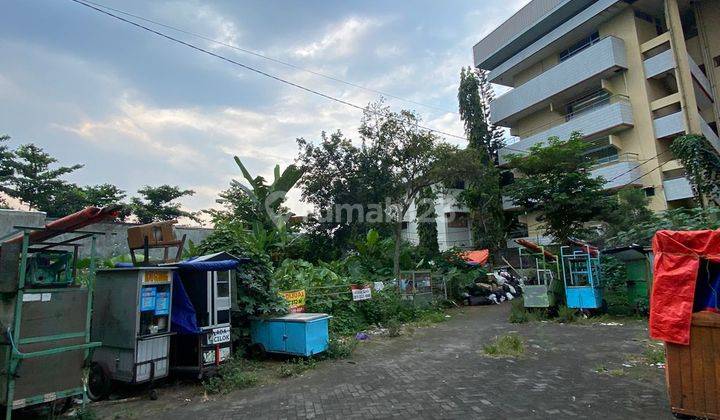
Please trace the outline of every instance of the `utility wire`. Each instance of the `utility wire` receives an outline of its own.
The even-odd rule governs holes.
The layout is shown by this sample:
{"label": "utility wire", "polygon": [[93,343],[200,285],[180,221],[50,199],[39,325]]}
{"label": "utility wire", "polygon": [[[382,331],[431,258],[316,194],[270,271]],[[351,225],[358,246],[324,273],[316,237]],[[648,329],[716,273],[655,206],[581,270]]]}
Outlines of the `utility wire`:
{"label": "utility wire", "polygon": [[666,150],[662,152],[653,157],[644,160],[635,166],[628,170],[624,172],[617,175],[611,179],[606,182],[611,182],[626,174],[631,172],[648,162],[665,154],[669,152],[669,150]]}
{"label": "utility wire", "polygon": [[193,32],[150,19],[131,13],[88,0],[82,0],[87,4],[111,11],[162,27],[168,29],[188,35],[213,43],[264,59],[279,64],[343,84],[387,97],[395,99],[416,105],[458,115],[458,112],[419,102],[375,89],[338,78],[338,77],[301,67],[292,63],[264,55],[255,51],[243,48]]}
{"label": "utility wire", "polygon": [[[362,111],[367,109],[364,107],[301,85],[252,67],[198,46],[179,39],[117,15],[87,3],[81,0],[69,0],[99,12],[169,40],[230,63],[285,84],[289,85],[304,91],[320,96],[324,98]],[[466,137],[461,136],[432,128],[418,124],[417,127],[424,130],[450,137],[467,141]]]}

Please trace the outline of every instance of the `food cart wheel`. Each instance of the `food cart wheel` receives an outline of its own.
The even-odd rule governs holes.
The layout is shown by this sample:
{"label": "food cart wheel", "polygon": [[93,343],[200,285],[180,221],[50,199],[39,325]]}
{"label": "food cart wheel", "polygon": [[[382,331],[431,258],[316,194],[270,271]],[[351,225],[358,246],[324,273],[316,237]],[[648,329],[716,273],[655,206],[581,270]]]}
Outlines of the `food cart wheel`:
{"label": "food cart wheel", "polygon": [[88,397],[93,401],[99,401],[108,397],[111,391],[112,383],[108,368],[102,364],[97,362],[93,362],[90,367],[87,391]]}
{"label": "food cart wheel", "polygon": [[157,400],[159,396],[157,389],[153,389],[155,388],[149,390],[149,398],[154,401],[155,400]]}
{"label": "food cart wheel", "polygon": [[247,350],[248,356],[252,359],[262,359],[266,358],[267,354],[267,353],[263,345],[258,343],[253,343],[255,344],[250,345]]}

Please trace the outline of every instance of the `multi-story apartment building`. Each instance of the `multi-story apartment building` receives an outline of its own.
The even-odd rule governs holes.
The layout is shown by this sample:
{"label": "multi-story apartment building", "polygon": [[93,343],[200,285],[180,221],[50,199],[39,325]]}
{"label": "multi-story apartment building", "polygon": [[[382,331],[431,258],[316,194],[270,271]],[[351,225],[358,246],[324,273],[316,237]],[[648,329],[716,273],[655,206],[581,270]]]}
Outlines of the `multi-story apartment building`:
{"label": "multi-story apartment building", "polygon": [[[438,243],[440,251],[444,251],[453,248],[471,249],[473,245],[473,240],[469,210],[458,202],[458,196],[464,187],[461,182],[451,188],[436,188],[437,194],[434,204]],[[415,244],[419,244],[418,225],[424,220],[428,219],[428,215],[418,214],[414,202],[408,210],[404,218],[402,235],[405,240]]]}
{"label": "multi-story apartment building", "polygon": [[[630,185],[644,189],[654,210],[658,211],[690,204],[692,192],[682,167],[669,150],[671,140],[684,133],[703,134],[719,151],[718,125],[720,114],[718,90],[720,79],[720,0],[532,0],[473,47],[475,66],[488,72],[490,82],[513,88],[491,102],[491,118],[495,124],[508,128],[517,141],[500,152],[500,164],[507,164],[507,154],[522,152],[552,136],[567,138],[574,131],[580,132],[591,145],[588,153],[596,162],[593,173],[606,179],[606,189],[615,189]],[[539,236],[537,215],[525,214],[509,200],[504,200],[504,209],[517,212],[521,223],[527,226],[531,239]]]}

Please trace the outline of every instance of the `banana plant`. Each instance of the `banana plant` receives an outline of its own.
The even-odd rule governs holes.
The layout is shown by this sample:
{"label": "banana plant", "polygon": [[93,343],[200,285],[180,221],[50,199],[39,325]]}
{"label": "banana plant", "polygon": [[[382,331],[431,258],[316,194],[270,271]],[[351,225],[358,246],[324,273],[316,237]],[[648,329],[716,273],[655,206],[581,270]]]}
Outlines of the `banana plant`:
{"label": "banana plant", "polygon": [[247,195],[251,199],[255,205],[257,210],[257,214],[263,216],[262,224],[269,227],[273,225],[278,226],[284,225],[288,217],[282,206],[288,191],[293,188],[303,175],[303,171],[295,165],[289,165],[281,174],[280,165],[276,165],[274,169],[274,179],[272,183],[268,185],[265,179],[261,176],[253,177],[238,157],[236,155],[234,158],[241,171],[243,176],[249,185],[249,187],[241,183],[234,181]]}

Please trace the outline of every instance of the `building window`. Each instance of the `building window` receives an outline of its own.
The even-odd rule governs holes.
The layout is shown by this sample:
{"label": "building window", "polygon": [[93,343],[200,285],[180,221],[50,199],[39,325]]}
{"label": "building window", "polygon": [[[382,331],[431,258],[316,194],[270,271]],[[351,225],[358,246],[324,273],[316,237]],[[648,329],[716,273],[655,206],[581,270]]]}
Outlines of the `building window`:
{"label": "building window", "polygon": [[448,228],[467,228],[469,225],[468,213],[450,212],[451,213],[446,213],[447,225]]}
{"label": "building window", "polygon": [[403,221],[402,224],[401,229],[405,230],[408,229],[408,223],[407,221]]}
{"label": "building window", "polygon": [[618,161],[620,156],[617,149],[612,145],[611,145],[608,136],[603,138],[589,142],[589,147],[585,154],[587,158],[591,160],[595,164],[603,164]]}
{"label": "building window", "polygon": [[611,97],[610,93],[601,89],[592,92],[574,100],[567,104],[566,109],[566,122],[578,116],[602,106],[607,105],[610,101]]}
{"label": "building window", "polygon": [[647,187],[643,189],[645,193],[646,197],[651,197],[655,196],[655,188],[653,187]]}
{"label": "building window", "polygon": [[594,33],[568,48],[560,52],[560,62],[564,61],[568,59],[578,53],[597,43],[600,39],[599,32],[594,32]]}

